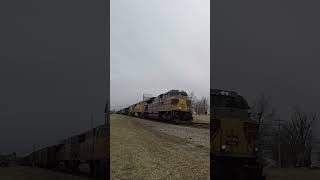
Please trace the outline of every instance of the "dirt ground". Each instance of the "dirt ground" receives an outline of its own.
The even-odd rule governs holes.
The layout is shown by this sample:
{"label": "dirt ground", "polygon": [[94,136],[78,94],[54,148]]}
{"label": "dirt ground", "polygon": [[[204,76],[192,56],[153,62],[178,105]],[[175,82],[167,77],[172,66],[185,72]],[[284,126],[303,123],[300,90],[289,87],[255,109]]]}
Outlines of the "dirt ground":
{"label": "dirt ground", "polygon": [[110,141],[110,157],[111,179],[137,179],[141,180],[170,179],[181,179],[185,180],[192,179],[209,179],[210,172],[209,157],[209,148],[196,146],[185,139],[170,135],[160,131],[156,131],[132,120],[132,117],[120,115],[112,115],[110,121],[111,134]]}
{"label": "dirt ground", "polygon": [[279,169],[273,168],[271,169],[267,169],[265,170],[266,180],[320,180],[320,171],[319,169],[315,169],[297,168],[285,168]]}
{"label": "dirt ground", "polygon": [[[44,169],[40,168],[34,168],[27,166],[14,166],[10,167],[0,167],[0,180],[92,180],[95,178],[84,177],[76,175],[68,174],[66,173],[49,170]],[[98,180],[102,180],[101,178]]]}
{"label": "dirt ground", "polygon": [[203,123],[210,123],[210,115],[193,115],[193,120],[194,122]]}

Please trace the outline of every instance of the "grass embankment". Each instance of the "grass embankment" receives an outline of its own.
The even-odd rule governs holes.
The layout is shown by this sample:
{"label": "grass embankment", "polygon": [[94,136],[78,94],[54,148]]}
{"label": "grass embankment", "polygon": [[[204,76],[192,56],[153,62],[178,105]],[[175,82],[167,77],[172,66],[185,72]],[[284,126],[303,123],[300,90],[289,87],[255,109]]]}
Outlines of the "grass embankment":
{"label": "grass embankment", "polygon": [[210,115],[193,115],[193,122],[202,123],[210,123]]}

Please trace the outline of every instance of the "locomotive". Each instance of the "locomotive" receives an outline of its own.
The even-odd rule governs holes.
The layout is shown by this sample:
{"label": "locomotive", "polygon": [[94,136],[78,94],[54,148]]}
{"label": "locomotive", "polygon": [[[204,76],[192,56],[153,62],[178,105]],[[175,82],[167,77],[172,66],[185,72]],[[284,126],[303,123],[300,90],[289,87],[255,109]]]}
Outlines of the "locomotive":
{"label": "locomotive", "polygon": [[101,175],[106,172],[106,170],[109,164],[107,153],[108,148],[107,139],[107,130],[105,125],[101,125],[90,130],[84,133],[70,137],[61,141],[57,144],[52,146],[43,148],[33,152],[24,158],[24,162],[30,162],[26,164],[47,168],[60,168],[74,172],[79,172],[79,165],[83,163],[87,163],[90,168],[90,173],[93,175]]}
{"label": "locomotive", "polygon": [[156,97],[152,97],[147,100],[142,101],[132,105],[126,108],[119,111],[122,114],[134,116],[144,118],[158,119],[158,120],[175,122],[188,121],[192,121],[192,115],[190,107],[191,107],[191,102],[188,98],[188,94],[184,91],[176,90],[171,90],[167,92]]}
{"label": "locomotive", "polygon": [[233,179],[244,179],[248,180],[265,179],[262,175],[262,164],[258,161],[257,154],[258,156],[257,139],[258,123],[250,118],[249,109],[250,109],[246,100],[235,92],[216,89],[211,89],[210,91],[211,105],[212,103],[211,110],[212,113],[210,117],[211,121],[210,137],[211,139],[210,155],[211,161],[211,177],[216,180]]}

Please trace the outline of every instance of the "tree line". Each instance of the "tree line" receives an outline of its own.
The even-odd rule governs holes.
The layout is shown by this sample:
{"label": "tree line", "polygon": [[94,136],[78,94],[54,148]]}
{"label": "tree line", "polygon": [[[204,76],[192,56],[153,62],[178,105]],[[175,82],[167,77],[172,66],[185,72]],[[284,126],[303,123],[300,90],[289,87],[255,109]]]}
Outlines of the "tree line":
{"label": "tree line", "polygon": [[195,96],[194,92],[192,92],[189,94],[189,98],[191,101],[191,107],[190,107],[192,112],[196,114],[209,114],[209,105],[210,107],[209,102],[210,102],[209,98],[203,96],[200,98],[199,98],[196,96]]}
{"label": "tree line", "polygon": [[314,112],[307,112],[298,106],[294,106],[287,119],[281,120],[278,118],[276,109],[273,106],[271,97],[264,94],[260,94],[255,99],[251,105],[251,117],[258,122],[258,143],[260,160],[266,161],[269,160],[273,160],[277,162],[277,166],[310,167],[311,163],[311,157],[312,143],[315,137],[312,134],[312,127],[314,122],[319,120],[319,114]]}

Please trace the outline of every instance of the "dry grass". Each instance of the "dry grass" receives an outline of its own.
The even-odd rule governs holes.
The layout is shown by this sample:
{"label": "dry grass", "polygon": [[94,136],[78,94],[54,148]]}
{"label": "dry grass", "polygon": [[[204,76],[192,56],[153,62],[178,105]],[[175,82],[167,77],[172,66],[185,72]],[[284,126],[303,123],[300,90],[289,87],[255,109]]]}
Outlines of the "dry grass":
{"label": "dry grass", "polygon": [[273,168],[271,169],[267,169],[266,168],[265,173],[267,177],[267,180],[319,180],[320,178],[320,170],[314,170],[303,168],[283,168],[281,169]]}
{"label": "dry grass", "polygon": [[137,179],[141,180],[166,179],[209,179],[210,170],[209,169],[209,155],[206,157],[201,156],[199,152],[204,151],[203,148],[192,146],[184,140],[166,134],[153,131],[132,120],[128,116],[116,115],[112,115],[110,123],[111,132],[110,143],[110,157],[111,179]]}
{"label": "dry grass", "polygon": [[193,115],[193,120],[194,122],[203,123],[210,123],[210,115]]}

